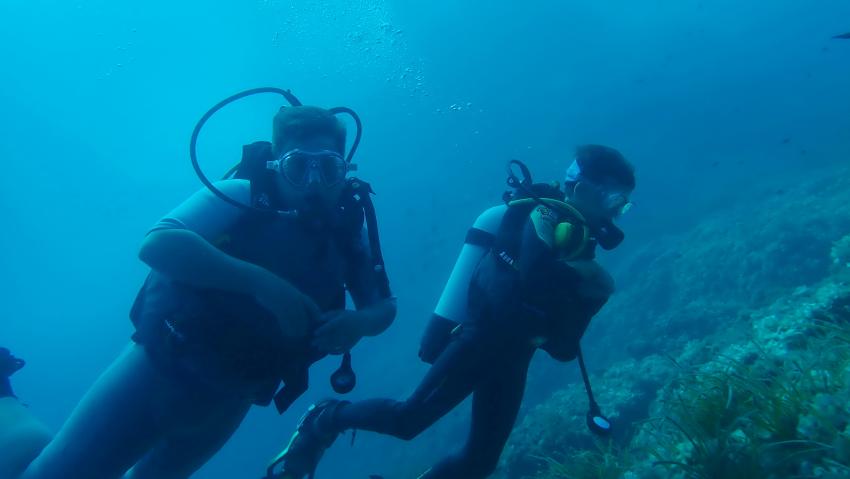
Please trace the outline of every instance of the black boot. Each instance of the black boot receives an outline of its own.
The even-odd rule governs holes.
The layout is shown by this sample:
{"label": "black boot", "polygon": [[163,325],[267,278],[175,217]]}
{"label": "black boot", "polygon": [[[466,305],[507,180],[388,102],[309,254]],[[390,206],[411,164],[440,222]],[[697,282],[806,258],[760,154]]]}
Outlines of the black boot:
{"label": "black boot", "polygon": [[24,367],[25,363],[22,359],[15,358],[8,349],[0,347],[0,398],[5,397],[15,397],[10,384],[9,377],[20,369]]}

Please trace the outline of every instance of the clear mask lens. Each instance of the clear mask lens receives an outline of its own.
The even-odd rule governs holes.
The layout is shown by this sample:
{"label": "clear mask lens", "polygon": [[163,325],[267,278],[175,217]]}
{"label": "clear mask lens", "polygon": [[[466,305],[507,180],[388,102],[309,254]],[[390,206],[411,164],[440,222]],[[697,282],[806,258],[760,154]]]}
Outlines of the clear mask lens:
{"label": "clear mask lens", "polygon": [[617,190],[612,186],[603,186],[592,181],[588,181],[583,175],[577,161],[573,161],[567,170],[565,176],[565,184],[571,184],[580,182],[592,188],[599,196],[603,203],[604,208],[612,214],[614,218],[620,217],[630,211],[633,206],[629,199],[630,190],[627,191]]}
{"label": "clear mask lens", "polygon": [[298,187],[304,187],[313,183],[319,183],[327,187],[335,186],[344,180],[348,169],[345,161],[341,155],[335,152],[326,150],[315,152],[300,150],[292,150],[282,155],[277,162],[277,170],[292,184]]}
{"label": "clear mask lens", "polygon": [[613,212],[615,217],[619,217],[625,214],[633,207],[633,203],[630,202],[627,196],[621,193],[612,193],[607,195],[606,203],[606,207],[608,210]]}
{"label": "clear mask lens", "polygon": [[611,189],[588,181],[583,181],[583,184],[590,188],[597,196],[603,209],[607,211],[615,218],[622,216],[632,208],[632,204],[629,199],[626,193],[620,192],[612,192]]}

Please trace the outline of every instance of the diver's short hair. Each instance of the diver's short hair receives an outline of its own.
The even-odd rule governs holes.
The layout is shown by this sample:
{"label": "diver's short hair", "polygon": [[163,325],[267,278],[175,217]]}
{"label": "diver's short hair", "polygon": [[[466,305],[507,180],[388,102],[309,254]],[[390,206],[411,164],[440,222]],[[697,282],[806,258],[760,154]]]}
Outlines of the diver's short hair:
{"label": "diver's short hair", "polygon": [[328,109],[312,106],[296,106],[292,107],[281,107],[273,119],[273,129],[272,142],[275,152],[280,153],[279,149],[285,144],[319,136],[326,136],[332,138],[335,142],[335,150],[341,155],[345,153],[346,137],[346,130],[344,124],[332,113]]}
{"label": "diver's short hair", "polygon": [[577,147],[574,160],[578,163],[582,176],[593,182],[597,182],[602,184],[611,183],[631,189],[635,189],[636,183],[634,167],[620,152],[613,148],[601,145],[588,144]]}

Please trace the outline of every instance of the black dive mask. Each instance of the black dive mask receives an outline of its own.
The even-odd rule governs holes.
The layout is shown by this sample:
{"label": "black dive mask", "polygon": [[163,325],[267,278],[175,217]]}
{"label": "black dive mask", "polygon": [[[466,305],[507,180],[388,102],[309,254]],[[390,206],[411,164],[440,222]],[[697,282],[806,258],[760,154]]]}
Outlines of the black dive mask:
{"label": "black dive mask", "polygon": [[266,168],[279,172],[292,185],[297,188],[307,188],[315,184],[328,188],[336,186],[345,181],[346,173],[355,165],[349,165],[339,153],[327,150],[314,151],[295,149],[282,154],[278,160],[269,162]]}

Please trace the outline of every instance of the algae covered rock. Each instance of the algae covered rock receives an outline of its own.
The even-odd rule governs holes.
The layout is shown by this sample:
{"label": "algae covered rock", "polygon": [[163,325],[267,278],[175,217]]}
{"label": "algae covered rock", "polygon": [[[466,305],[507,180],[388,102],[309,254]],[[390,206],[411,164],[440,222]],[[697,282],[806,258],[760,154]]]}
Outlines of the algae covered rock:
{"label": "algae covered rock", "polygon": [[[615,273],[619,290],[594,323],[594,336],[602,342],[606,351],[616,350],[624,337],[635,345],[625,347],[628,353],[638,357],[656,352],[675,352],[691,339],[706,336],[747,319],[750,312],[766,306],[797,289],[811,286],[834,274],[836,266],[850,261],[850,175],[844,170],[783,188],[784,194],[744,199],[739,206],[705,218],[693,229],[680,235],[660,238],[644,246]],[[841,270],[850,272],[850,267]]]}
{"label": "algae covered rock", "polygon": [[727,341],[728,334],[690,341],[677,358],[654,356],[620,362],[594,381],[598,385],[600,402],[609,409],[619,431],[607,442],[592,439],[583,426],[584,403],[579,385],[571,385],[528,414],[516,431],[506,456],[501,476],[552,479],[603,477],[738,478],[847,477],[850,472],[850,411],[850,285],[831,278],[805,292],[783,298],[753,314],[747,341]]}
{"label": "algae covered rock", "polygon": [[831,256],[833,269],[836,273],[843,274],[850,274],[850,233],[834,243],[831,252]]}
{"label": "algae covered rock", "polygon": [[[581,383],[571,385],[556,393],[547,401],[531,410],[515,430],[503,455],[504,477],[520,477],[537,472],[551,463],[548,459],[567,451],[579,451],[595,448],[595,439],[586,425],[586,414],[588,410],[588,398]],[[614,443],[627,445],[633,432],[633,423],[646,418],[659,388],[674,377],[676,366],[668,359],[656,355],[639,360],[627,360],[613,366],[598,377],[592,377],[596,399],[599,403],[604,405],[604,412],[612,421]]]}

